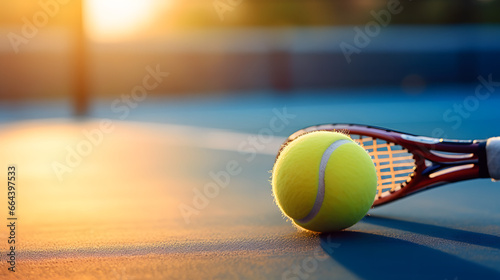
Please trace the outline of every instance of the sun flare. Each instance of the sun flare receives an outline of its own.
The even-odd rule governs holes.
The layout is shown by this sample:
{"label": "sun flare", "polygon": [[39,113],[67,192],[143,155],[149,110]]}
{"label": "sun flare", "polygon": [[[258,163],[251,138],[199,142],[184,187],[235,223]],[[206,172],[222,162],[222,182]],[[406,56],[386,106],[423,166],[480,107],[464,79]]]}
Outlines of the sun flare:
{"label": "sun flare", "polygon": [[86,0],[86,15],[87,29],[90,37],[95,40],[104,41],[117,40],[129,37],[137,33],[142,29],[147,27],[155,11],[155,0]]}

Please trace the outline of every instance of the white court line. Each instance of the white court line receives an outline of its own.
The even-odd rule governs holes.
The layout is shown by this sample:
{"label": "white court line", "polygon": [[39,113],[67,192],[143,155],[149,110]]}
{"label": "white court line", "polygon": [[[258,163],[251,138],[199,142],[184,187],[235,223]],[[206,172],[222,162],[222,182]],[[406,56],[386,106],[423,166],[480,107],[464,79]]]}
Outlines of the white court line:
{"label": "white court line", "polygon": [[150,128],[158,132],[165,133],[171,133],[176,136],[181,135],[185,137],[182,140],[184,144],[207,149],[219,150],[237,152],[241,152],[241,148],[242,146],[247,148],[252,147],[249,143],[249,139],[255,139],[263,149],[253,149],[259,154],[276,156],[282,143],[286,141],[287,137],[277,136],[270,137],[266,135],[265,143],[258,140],[260,135],[254,134],[238,132],[228,130],[209,128],[191,126],[168,124],[153,123],[127,122],[128,124],[132,124]]}
{"label": "white court line", "polygon": [[[259,135],[220,129],[181,125],[131,121],[111,120],[117,129],[124,126],[136,130],[139,135],[142,130],[146,129],[148,134],[157,134],[159,139],[166,138],[173,140],[180,145],[216,150],[235,152],[248,153],[248,149],[251,148],[258,154],[276,156],[282,143],[288,138],[277,136],[270,137],[265,135],[264,142],[259,140]],[[37,119],[18,121],[0,124],[0,131],[15,129],[21,127],[27,128],[32,127],[55,126],[62,125],[66,127],[74,125],[86,129],[97,129],[102,119],[98,118],[87,119],[84,121],[75,121],[75,119],[57,118],[59,119]],[[248,142],[252,137],[256,141],[261,149],[257,149]],[[242,151],[242,147],[247,148],[246,152]]]}

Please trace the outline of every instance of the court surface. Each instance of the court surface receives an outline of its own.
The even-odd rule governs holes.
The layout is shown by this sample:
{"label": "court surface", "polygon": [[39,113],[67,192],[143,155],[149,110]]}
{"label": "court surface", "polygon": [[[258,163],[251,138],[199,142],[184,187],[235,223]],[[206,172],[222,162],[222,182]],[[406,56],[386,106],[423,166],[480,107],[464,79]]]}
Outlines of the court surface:
{"label": "court surface", "polygon": [[[5,105],[0,110],[0,143],[1,179],[6,182],[7,166],[14,163],[18,169],[16,273],[7,272],[6,255],[8,234],[4,227],[0,232],[2,255],[0,278],[5,279],[444,279],[500,279],[500,185],[487,179],[462,182],[426,191],[371,211],[360,223],[340,233],[316,235],[300,231],[284,218],[274,203],[269,179],[276,152],[286,136],[306,126],[324,123],[357,123],[374,125],[426,136],[440,134],[459,139],[481,139],[500,135],[499,89],[484,100],[474,99],[474,87],[456,87],[427,88],[423,93],[406,95],[395,89],[366,89],[338,91],[299,91],[287,93],[259,92],[194,100],[156,99],[152,97],[130,109],[127,117],[110,109],[111,100],[97,101],[89,118],[76,120],[71,118],[69,106],[60,103]],[[7,196],[2,191],[0,218],[7,222]],[[462,103],[467,114],[448,113],[453,122],[442,116]],[[104,118],[110,119],[104,132],[94,134]],[[53,167],[67,166],[59,179]],[[84,154],[75,155],[78,146]],[[84,133],[94,135],[91,142]]]}

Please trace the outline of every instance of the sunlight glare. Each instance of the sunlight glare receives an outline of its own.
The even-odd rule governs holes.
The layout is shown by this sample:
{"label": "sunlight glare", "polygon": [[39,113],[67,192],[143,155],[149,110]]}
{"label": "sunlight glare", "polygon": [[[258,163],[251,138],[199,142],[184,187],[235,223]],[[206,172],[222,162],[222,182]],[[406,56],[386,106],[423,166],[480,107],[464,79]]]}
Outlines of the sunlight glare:
{"label": "sunlight glare", "polygon": [[155,10],[155,0],[86,0],[86,16],[87,28],[90,38],[101,41],[106,41],[123,39],[132,36],[148,25]]}

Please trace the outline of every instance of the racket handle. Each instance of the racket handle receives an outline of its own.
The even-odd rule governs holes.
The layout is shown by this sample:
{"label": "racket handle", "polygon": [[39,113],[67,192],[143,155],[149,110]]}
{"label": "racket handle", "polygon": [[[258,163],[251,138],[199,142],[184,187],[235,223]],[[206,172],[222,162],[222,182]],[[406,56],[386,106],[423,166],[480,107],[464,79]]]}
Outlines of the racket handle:
{"label": "racket handle", "polygon": [[494,138],[490,138],[487,140],[486,149],[486,154],[488,170],[492,179],[496,180],[500,180],[500,137],[492,137]]}

